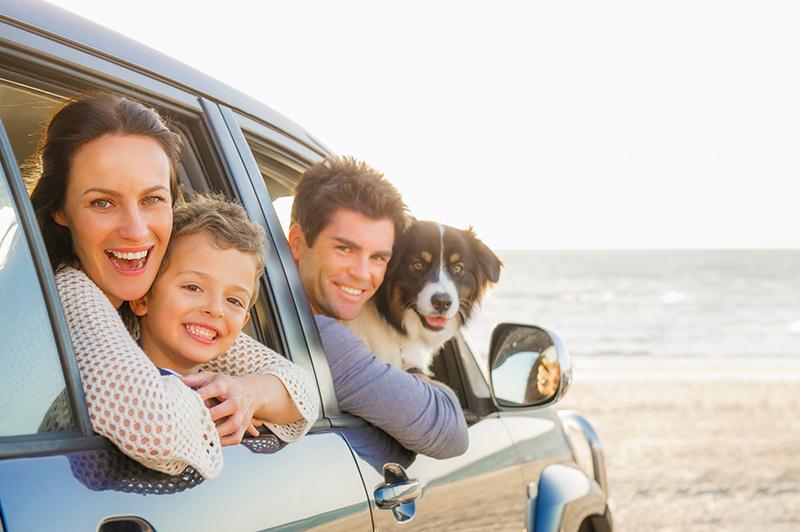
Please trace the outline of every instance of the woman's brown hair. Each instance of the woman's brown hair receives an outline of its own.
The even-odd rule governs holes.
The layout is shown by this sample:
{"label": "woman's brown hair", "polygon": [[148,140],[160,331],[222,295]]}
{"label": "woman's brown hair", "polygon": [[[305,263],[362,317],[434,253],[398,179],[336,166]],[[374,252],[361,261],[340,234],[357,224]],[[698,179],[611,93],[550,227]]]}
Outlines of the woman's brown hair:
{"label": "woman's brown hair", "polygon": [[69,100],[54,112],[48,123],[35,151],[32,161],[28,163],[26,170],[29,187],[32,187],[31,200],[53,268],[57,269],[65,265],[77,265],[69,230],[54,221],[53,214],[63,207],[71,165],[74,156],[83,145],[105,135],[142,135],[153,139],[161,145],[170,162],[170,189],[173,205],[179,196],[177,167],[181,152],[182,142],[181,137],[170,130],[157,111],[131,99],[107,93],[91,93]]}

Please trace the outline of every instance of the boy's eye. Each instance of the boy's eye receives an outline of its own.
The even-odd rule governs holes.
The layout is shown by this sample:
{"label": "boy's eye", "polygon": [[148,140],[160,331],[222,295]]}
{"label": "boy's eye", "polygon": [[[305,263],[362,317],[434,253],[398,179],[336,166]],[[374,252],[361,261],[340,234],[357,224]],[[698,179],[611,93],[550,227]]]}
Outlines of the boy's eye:
{"label": "boy's eye", "polygon": [[111,202],[108,199],[100,198],[91,201],[91,205],[100,209],[106,209],[112,206]]}
{"label": "boy's eye", "polygon": [[244,303],[240,300],[238,298],[230,297],[229,299],[228,297],[228,302],[242,308],[244,308]]}

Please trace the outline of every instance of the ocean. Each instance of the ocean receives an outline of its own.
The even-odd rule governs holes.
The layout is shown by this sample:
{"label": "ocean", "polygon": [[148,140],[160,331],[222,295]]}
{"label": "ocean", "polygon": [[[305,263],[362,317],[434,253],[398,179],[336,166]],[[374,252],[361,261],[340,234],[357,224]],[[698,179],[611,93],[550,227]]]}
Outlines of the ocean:
{"label": "ocean", "polygon": [[486,357],[493,325],[503,321],[540,325],[557,332],[574,358],[612,356],[635,357],[723,358],[728,357],[768,358],[800,357],[800,250],[629,250],[565,251],[516,250],[498,252],[505,265],[500,280],[471,321],[468,330],[472,345],[481,356]]}

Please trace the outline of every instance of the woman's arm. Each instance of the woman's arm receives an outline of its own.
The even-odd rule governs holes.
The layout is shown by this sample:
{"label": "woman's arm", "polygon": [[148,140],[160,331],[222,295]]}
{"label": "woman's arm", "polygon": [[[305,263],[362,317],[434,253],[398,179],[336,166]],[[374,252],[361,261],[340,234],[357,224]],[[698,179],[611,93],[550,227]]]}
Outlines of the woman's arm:
{"label": "woman's arm", "polygon": [[82,272],[72,268],[64,268],[56,274],[56,283],[68,325],[93,430],[110,440],[126,454],[149,468],[173,475],[180,474],[188,464],[208,479],[216,477],[221,470],[223,461],[219,436],[208,410],[197,393],[172,376],[163,377],[130,336],[117,311],[98,287]]}
{"label": "woman's arm", "polygon": [[[201,367],[205,371],[215,372],[246,379],[245,383],[251,390],[253,417],[264,422],[267,427],[280,438],[287,442],[295,441],[304,435],[318,418],[319,412],[319,399],[312,376],[305,370],[243,333],[240,333],[232,347],[224,354]],[[221,399],[227,398],[224,393],[200,388],[199,392],[205,396],[215,396]],[[216,379],[217,386],[225,386],[232,381],[224,379]],[[191,386],[197,386],[199,382],[191,381]],[[243,422],[250,422],[249,418]],[[226,434],[224,428],[221,433]]]}

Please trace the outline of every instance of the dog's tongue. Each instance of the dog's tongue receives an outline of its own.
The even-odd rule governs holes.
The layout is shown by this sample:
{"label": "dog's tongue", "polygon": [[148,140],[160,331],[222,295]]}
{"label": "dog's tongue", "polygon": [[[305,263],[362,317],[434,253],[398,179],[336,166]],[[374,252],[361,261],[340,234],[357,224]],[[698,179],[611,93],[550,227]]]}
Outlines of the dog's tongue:
{"label": "dog's tongue", "polygon": [[444,317],[440,317],[427,316],[425,319],[428,325],[434,328],[444,328],[447,324],[448,318]]}

